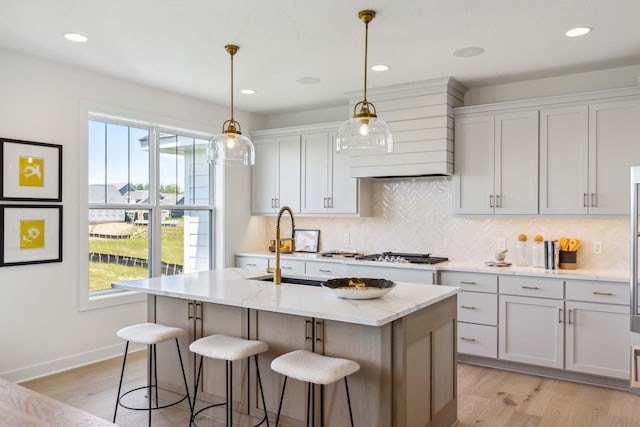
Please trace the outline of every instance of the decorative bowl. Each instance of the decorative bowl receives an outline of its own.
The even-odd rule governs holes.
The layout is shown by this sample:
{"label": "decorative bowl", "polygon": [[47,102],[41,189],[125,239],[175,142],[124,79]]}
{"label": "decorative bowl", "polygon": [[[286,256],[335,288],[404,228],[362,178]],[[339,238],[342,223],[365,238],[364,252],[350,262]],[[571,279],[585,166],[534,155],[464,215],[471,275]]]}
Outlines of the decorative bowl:
{"label": "decorative bowl", "polygon": [[331,279],[321,283],[321,286],[328,289],[332,294],[340,298],[351,299],[371,299],[380,297],[391,291],[396,285],[394,282],[386,279],[366,278],[355,278],[341,278]]}

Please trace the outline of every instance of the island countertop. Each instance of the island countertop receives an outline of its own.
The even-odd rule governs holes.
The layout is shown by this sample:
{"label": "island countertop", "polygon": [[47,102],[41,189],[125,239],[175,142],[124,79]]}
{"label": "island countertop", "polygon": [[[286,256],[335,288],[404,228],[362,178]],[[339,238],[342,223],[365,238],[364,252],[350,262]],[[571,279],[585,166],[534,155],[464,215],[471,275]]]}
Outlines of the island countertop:
{"label": "island countertop", "polygon": [[320,287],[284,283],[280,285],[258,280],[267,275],[236,268],[226,268],[215,270],[113,283],[113,288],[137,291],[154,295],[159,295],[252,309],[269,311],[372,326],[381,326],[445,299],[457,293],[458,287],[405,283],[399,283],[391,292],[380,298],[367,300],[353,300],[337,298],[326,289]]}

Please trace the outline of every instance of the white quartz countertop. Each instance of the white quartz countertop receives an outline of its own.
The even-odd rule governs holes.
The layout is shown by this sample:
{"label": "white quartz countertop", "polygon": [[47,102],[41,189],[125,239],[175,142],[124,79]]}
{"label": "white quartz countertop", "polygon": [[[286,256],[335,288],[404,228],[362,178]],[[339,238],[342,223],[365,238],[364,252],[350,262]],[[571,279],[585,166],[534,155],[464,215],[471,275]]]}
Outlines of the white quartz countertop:
{"label": "white quartz countertop", "polygon": [[143,292],[148,294],[166,296],[267,311],[373,326],[381,326],[445,299],[457,293],[457,287],[431,285],[408,283],[400,283],[389,293],[380,298],[367,300],[351,300],[338,298],[322,287],[291,284],[274,285],[273,283],[253,279],[268,276],[254,271],[231,268],[178,275],[113,283],[113,288]]}
{"label": "white quartz countertop", "polygon": [[[325,257],[315,253],[294,253],[281,255],[282,259],[321,262],[329,262],[346,264],[367,265],[382,267],[417,269],[422,269],[430,271],[462,271],[508,275],[516,275],[546,277],[580,280],[591,280],[625,282],[629,282],[629,271],[609,269],[589,269],[585,268],[573,270],[563,269],[549,270],[527,266],[492,267],[484,265],[483,261],[461,261],[453,260],[436,264],[423,264],[380,262],[356,260],[350,257],[335,256],[331,257]],[[248,252],[235,254],[239,256],[246,256],[270,258],[276,257],[274,253],[266,252]]]}

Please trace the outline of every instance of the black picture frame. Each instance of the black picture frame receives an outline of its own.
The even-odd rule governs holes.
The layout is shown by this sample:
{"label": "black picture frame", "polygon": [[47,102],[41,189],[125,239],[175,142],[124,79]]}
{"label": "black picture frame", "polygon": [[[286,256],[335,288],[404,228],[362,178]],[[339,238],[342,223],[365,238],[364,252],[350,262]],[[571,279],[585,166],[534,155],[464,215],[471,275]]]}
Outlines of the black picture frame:
{"label": "black picture frame", "polygon": [[[0,138],[0,200],[12,201],[62,202],[62,145],[5,138]],[[38,164],[23,164],[26,158],[29,163],[36,159]],[[26,167],[31,169],[25,171]]]}
{"label": "black picture frame", "polygon": [[295,252],[302,252],[317,253],[319,249],[319,241],[320,229],[294,229],[295,247]]}
{"label": "black picture frame", "polygon": [[0,235],[1,239],[0,252],[0,267],[62,262],[63,238],[63,209],[61,205],[1,205],[0,210]]}

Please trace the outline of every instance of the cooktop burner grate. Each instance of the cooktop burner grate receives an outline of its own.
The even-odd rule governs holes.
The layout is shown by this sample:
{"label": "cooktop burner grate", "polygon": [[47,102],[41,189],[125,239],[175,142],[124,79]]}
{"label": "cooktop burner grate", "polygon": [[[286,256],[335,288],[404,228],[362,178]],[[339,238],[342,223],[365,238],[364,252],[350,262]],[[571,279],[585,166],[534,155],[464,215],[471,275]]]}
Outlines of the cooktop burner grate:
{"label": "cooktop burner grate", "polygon": [[448,258],[444,257],[433,257],[429,254],[404,253],[388,252],[383,252],[379,254],[373,254],[361,256],[356,256],[355,259],[382,262],[408,263],[423,264],[433,264],[448,261]]}

